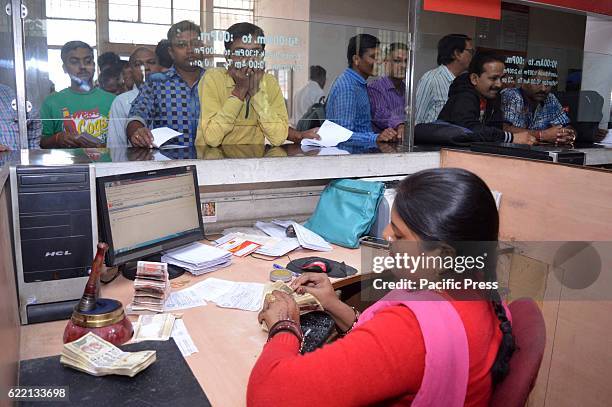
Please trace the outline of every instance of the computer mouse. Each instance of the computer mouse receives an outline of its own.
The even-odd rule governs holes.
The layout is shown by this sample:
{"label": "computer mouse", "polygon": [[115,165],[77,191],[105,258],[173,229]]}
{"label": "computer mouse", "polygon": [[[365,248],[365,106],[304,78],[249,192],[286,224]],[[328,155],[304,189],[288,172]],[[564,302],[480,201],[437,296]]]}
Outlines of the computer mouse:
{"label": "computer mouse", "polygon": [[293,225],[289,225],[286,229],[285,232],[287,237],[294,238],[296,237],[296,233],[294,228]]}
{"label": "computer mouse", "polygon": [[327,273],[328,271],[328,265],[326,262],[322,261],[312,261],[301,266],[300,269],[305,271],[314,272],[318,272]]}

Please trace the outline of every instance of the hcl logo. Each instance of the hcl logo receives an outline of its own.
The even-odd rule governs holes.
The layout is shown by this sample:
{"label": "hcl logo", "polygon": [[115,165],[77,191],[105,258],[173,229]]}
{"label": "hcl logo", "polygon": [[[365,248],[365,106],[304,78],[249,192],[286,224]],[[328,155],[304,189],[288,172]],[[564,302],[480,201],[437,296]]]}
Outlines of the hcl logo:
{"label": "hcl logo", "polygon": [[73,254],[70,251],[66,250],[66,251],[45,252],[45,257],[56,256],[68,256]]}

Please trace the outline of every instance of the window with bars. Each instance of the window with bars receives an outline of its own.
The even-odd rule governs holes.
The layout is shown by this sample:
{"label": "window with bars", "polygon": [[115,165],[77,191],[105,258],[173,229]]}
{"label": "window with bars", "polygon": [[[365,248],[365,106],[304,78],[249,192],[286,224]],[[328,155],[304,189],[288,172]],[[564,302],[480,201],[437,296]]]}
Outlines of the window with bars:
{"label": "window with bars", "polygon": [[[224,31],[234,24],[241,22],[248,22],[253,23],[254,19],[254,0],[213,0],[213,30]],[[214,47],[215,55],[214,62],[215,66],[222,66],[225,61],[225,57],[221,57],[224,53],[224,42],[220,40],[214,40]]]}
{"label": "window with bars", "polygon": [[95,0],[46,0],[45,6],[47,43],[48,53],[48,63],[47,63],[49,78],[55,85],[56,90],[60,90],[70,86],[70,80],[63,70],[60,54],[61,48],[67,41],[78,40],[88,43],[94,50],[94,58],[97,58],[96,39],[96,4]]}
{"label": "window with bars", "polygon": [[172,24],[184,20],[190,20],[200,25],[200,0],[108,0],[109,26],[109,42],[113,43],[140,44],[156,45],[160,39],[165,38],[168,30]]}

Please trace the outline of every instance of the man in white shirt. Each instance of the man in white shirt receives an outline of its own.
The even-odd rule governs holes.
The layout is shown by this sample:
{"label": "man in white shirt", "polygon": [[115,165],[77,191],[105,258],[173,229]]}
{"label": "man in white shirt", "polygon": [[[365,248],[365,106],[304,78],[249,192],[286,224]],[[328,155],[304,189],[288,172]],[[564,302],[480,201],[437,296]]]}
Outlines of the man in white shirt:
{"label": "man in white shirt", "polygon": [[157,61],[155,52],[145,47],[139,47],[130,56],[129,63],[133,73],[134,83],[134,88],[116,97],[111,106],[109,117],[109,121],[107,141],[107,147],[112,148],[124,148],[130,146],[126,134],[126,127],[129,115],[130,108],[132,103],[139,93],[139,88],[144,82],[149,75],[160,71],[160,67]]}
{"label": "man in white shirt", "polygon": [[415,124],[426,123],[430,123],[436,121],[440,112],[448,99],[448,93],[450,85],[456,77],[467,70],[475,51],[471,38],[463,34],[449,34],[440,39],[438,43],[438,54],[437,59],[438,67],[425,73],[420,80],[417,87],[416,97],[416,111]]}
{"label": "man in white shirt", "polygon": [[326,70],[320,66],[314,65],[309,67],[310,79],[307,84],[295,94],[293,104],[293,113],[291,118],[291,122],[294,127],[297,126],[298,122],[311,106],[320,100],[325,94],[323,90],[326,80]]}

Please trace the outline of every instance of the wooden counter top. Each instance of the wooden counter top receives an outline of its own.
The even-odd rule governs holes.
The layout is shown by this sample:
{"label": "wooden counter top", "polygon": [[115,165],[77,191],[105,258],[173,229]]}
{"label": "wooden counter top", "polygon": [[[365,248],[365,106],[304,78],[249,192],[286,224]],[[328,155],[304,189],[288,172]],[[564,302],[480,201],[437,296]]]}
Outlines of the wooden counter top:
{"label": "wooden counter top", "polygon": [[[246,402],[246,389],[250,372],[256,361],[267,338],[267,334],[262,331],[257,321],[257,312],[252,312],[218,307],[210,301],[206,306],[177,311],[182,314],[187,328],[199,352],[185,358],[213,406],[244,406]],[[188,273],[172,281],[173,285],[185,283],[181,288],[172,288],[178,290],[211,277],[242,282],[269,282],[268,276],[274,262],[284,265],[291,259],[317,255],[339,261],[343,261],[359,270],[361,263],[360,250],[352,250],[334,246],[333,252],[322,253],[303,250],[291,252],[288,256],[272,261],[267,261],[250,257],[244,258],[233,257],[232,266],[196,278]],[[57,321],[46,323],[21,326],[21,360],[61,354],[63,332],[67,321]],[[120,276],[107,286],[102,286],[102,296],[118,299],[125,305],[132,301],[133,289],[132,282]]]}

